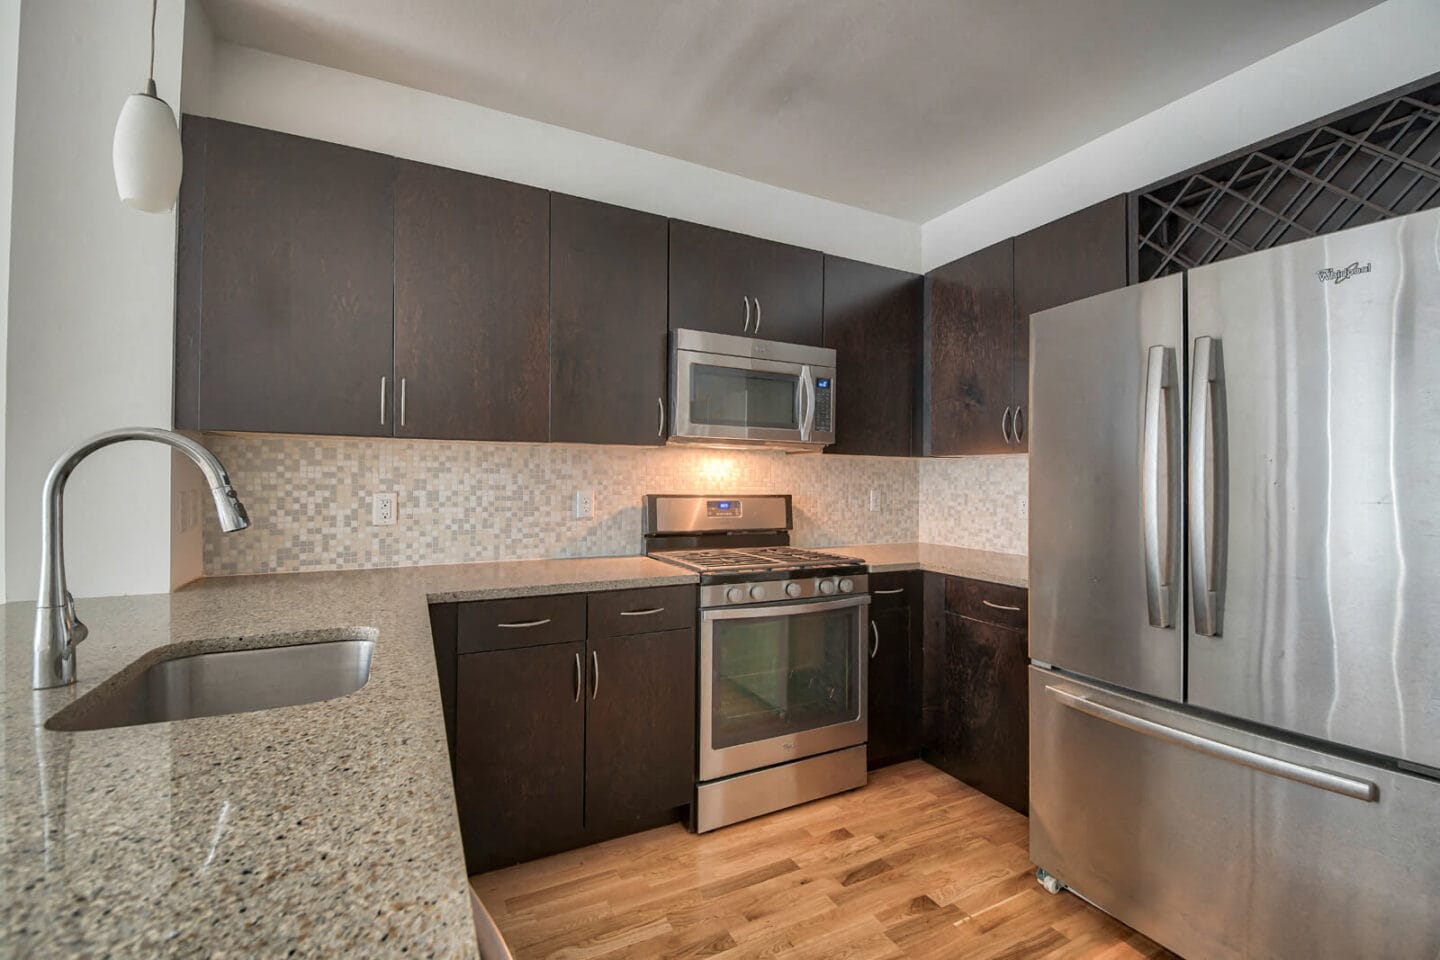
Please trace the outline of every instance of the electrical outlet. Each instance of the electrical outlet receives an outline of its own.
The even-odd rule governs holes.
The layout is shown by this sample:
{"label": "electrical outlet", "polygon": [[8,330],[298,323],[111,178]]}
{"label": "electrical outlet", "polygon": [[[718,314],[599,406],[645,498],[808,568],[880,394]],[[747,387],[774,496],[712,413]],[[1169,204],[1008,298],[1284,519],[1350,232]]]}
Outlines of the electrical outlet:
{"label": "electrical outlet", "polygon": [[880,498],[878,490],[871,488],[868,494],[868,510],[874,512],[880,510]]}
{"label": "electrical outlet", "polygon": [[394,525],[397,520],[397,494],[392,492],[373,494],[372,511],[372,525]]}
{"label": "electrical outlet", "polygon": [[594,492],[589,490],[575,491],[573,510],[573,518],[579,520],[589,520],[594,518],[595,502]]}

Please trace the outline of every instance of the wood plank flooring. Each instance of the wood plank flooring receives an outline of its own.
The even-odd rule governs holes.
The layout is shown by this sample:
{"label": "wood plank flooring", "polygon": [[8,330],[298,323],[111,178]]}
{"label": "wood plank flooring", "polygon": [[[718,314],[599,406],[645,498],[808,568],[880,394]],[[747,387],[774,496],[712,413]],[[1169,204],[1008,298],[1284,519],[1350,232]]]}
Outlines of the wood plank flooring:
{"label": "wood plank flooring", "polygon": [[492,914],[518,960],[603,960],[707,957],[800,960],[893,960],[931,958],[991,960],[1171,958],[1170,953],[1067,892],[1053,897],[1038,887],[1026,850],[1027,820],[1022,816],[919,760],[874,772],[867,787],[696,837],[674,825],[470,878],[474,889]]}

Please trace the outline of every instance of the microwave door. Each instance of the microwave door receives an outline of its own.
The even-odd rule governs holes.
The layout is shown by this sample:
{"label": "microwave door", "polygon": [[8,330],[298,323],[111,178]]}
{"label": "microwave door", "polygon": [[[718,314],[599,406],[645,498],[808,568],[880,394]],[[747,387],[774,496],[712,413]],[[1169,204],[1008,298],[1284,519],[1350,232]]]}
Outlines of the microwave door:
{"label": "microwave door", "polygon": [[675,436],[683,438],[794,442],[801,439],[802,407],[809,393],[797,364],[679,350],[677,354],[675,386],[676,410]]}

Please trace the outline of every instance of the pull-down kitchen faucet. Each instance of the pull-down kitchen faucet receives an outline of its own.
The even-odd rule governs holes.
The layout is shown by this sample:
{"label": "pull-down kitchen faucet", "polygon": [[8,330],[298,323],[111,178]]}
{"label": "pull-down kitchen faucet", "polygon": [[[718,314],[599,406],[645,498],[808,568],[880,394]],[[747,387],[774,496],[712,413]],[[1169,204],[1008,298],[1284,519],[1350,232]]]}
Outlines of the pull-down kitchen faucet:
{"label": "pull-down kitchen faucet", "polygon": [[187,455],[200,469],[211,489],[222,530],[229,533],[247,528],[250,518],[231,486],[226,469],[209,450],[195,441],[169,430],[140,427],[115,430],[94,436],[61,456],[48,473],[42,496],[42,556],[35,626],[32,683],[34,690],[60,686],[76,682],[75,646],[87,636],[88,630],[75,614],[74,601],[67,588],[63,552],[62,508],[65,483],[81,461],[102,447],[129,440],[148,440],[165,444]]}

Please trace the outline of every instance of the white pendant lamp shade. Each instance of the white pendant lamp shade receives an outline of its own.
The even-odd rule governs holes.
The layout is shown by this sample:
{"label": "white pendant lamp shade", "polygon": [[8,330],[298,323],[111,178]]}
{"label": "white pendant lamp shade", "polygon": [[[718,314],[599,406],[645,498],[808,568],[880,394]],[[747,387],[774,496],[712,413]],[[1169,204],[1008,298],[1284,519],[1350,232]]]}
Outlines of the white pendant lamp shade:
{"label": "white pendant lamp shade", "polygon": [[182,173],[182,150],[176,119],[169,106],[155,95],[152,80],[144,93],[131,94],[124,103],[115,130],[113,145],[113,161],[117,190],[121,201],[135,209],[155,213],[170,211],[175,205]]}

